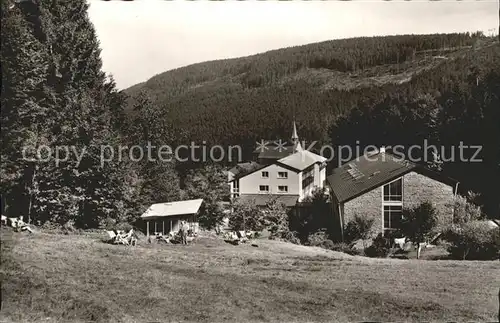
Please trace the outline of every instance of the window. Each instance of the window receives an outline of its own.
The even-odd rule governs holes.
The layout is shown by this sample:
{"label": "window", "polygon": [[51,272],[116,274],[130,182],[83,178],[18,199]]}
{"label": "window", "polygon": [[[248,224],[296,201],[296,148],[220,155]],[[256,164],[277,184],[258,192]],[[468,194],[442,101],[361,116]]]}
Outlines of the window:
{"label": "window", "polygon": [[399,228],[401,223],[402,217],[402,205],[384,205],[384,229],[385,231],[389,231],[394,230]]}
{"label": "window", "polygon": [[232,194],[233,192],[234,196],[237,196],[237,193],[239,193],[239,180],[235,180],[233,183],[233,189]]}
{"label": "window", "polygon": [[302,182],[302,188],[304,189],[308,187],[313,183],[314,179],[313,177],[309,177],[305,178]]}
{"label": "window", "polygon": [[383,197],[382,201],[383,209],[383,225],[384,233],[400,228],[402,218],[403,204],[403,180],[404,179],[400,178],[383,186]]}
{"label": "window", "polygon": [[278,178],[285,179],[289,178],[288,177],[288,173],[286,172],[278,172]]}
{"label": "window", "polygon": [[288,186],[278,186],[278,192],[280,193],[284,193],[288,192]]}
{"label": "window", "polygon": [[303,176],[301,176],[305,179],[310,177],[314,177],[314,168],[309,168],[311,169],[306,170],[303,172]]}
{"label": "window", "polygon": [[309,167],[311,168],[305,170],[302,174],[302,187],[303,189],[307,189],[314,181],[314,169],[313,167]]}
{"label": "window", "polygon": [[265,193],[263,192],[268,193],[269,191],[269,186],[267,185],[260,185],[259,187],[259,191]]}
{"label": "window", "polygon": [[389,202],[389,201],[398,202],[402,202],[402,180],[401,178],[388,184],[384,186],[384,201]]}
{"label": "window", "polygon": [[263,171],[262,174],[262,178],[269,178],[269,172],[265,171]]}

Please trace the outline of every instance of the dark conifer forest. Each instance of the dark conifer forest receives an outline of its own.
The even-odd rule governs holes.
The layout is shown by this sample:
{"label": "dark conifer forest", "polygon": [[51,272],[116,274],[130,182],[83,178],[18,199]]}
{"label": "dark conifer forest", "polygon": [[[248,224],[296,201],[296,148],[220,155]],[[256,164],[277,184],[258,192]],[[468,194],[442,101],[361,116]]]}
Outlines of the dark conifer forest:
{"label": "dark conifer forest", "polygon": [[[336,40],[276,50],[242,58],[205,62],[165,72],[123,91],[118,90],[113,80],[102,71],[99,44],[94,28],[87,15],[88,4],[85,0],[2,2],[1,21],[2,25],[1,180],[2,205],[10,216],[22,215],[34,222],[73,223],[83,228],[96,227],[108,221],[133,222],[150,203],[204,196],[198,188],[203,178],[223,196],[224,176],[215,176],[209,172],[221,172],[220,165],[201,165],[195,162],[152,163],[147,161],[135,162],[127,157],[102,164],[99,146],[166,144],[173,147],[192,142],[242,146],[245,156],[250,156],[258,139],[290,138],[293,118],[297,122],[299,135],[304,140],[333,145],[388,146],[421,144],[425,138],[429,143],[446,147],[465,145],[481,145],[480,163],[445,161],[437,167],[433,161],[427,165],[458,180],[463,193],[471,190],[481,195],[478,200],[489,217],[498,217],[500,212],[500,47],[497,40],[478,33],[388,36]],[[72,157],[57,164],[33,158],[35,151],[22,149],[41,145],[74,147],[87,152],[79,164]],[[465,154],[472,157],[476,150],[466,150]],[[215,202],[221,196],[210,196]],[[338,166],[333,160],[329,168]]]}

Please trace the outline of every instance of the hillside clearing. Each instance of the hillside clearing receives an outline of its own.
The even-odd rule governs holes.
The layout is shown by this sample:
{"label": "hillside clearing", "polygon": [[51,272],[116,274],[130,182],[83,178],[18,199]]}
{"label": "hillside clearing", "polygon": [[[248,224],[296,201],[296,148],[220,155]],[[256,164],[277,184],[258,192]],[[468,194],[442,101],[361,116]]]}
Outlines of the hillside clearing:
{"label": "hillside clearing", "polygon": [[201,238],[189,246],[146,245],[144,239],[138,247],[132,248],[103,244],[98,236],[37,234],[33,235],[16,234],[2,228],[2,309],[0,321],[32,322],[37,321],[61,321],[70,322],[93,321],[134,322],[159,321],[232,322],[381,321],[494,321],[498,310],[497,294],[500,283],[500,265],[496,262],[434,261],[369,259],[313,248],[260,239],[258,249],[249,245],[233,246],[216,239]]}

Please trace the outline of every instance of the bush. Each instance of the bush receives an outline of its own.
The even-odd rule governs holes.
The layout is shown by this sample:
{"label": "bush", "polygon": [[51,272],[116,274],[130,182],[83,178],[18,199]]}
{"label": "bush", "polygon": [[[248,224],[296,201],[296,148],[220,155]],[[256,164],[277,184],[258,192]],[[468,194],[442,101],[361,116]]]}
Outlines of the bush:
{"label": "bush", "polygon": [[375,218],[371,217],[363,216],[355,214],[353,220],[348,223],[344,231],[345,235],[345,240],[349,243],[353,242],[360,239],[365,240],[369,239]]}
{"label": "bush", "polygon": [[107,230],[111,230],[115,229],[116,224],[116,220],[108,217],[103,219],[102,219],[99,226],[104,229]]}
{"label": "bush", "polygon": [[500,254],[500,229],[497,228],[491,229],[486,222],[480,221],[472,221],[449,229],[444,235],[446,240],[451,244],[448,250],[453,258],[465,260],[488,260],[499,259]]}
{"label": "bush", "polygon": [[430,237],[431,233],[437,225],[436,211],[432,204],[428,202],[424,202],[414,208],[403,210],[403,219],[401,223],[401,233],[415,243],[425,242]]}
{"label": "bush", "polygon": [[319,231],[310,235],[306,245],[312,246],[319,247],[330,250],[335,251],[346,253],[352,255],[356,255],[360,254],[346,243],[334,243],[328,236],[327,232],[323,231]]}
{"label": "bush", "polygon": [[129,231],[133,228],[132,225],[126,222],[120,222],[115,225],[115,229],[118,230]]}
{"label": "bush", "polygon": [[299,244],[301,243],[295,232],[287,231],[289,232],[285,232],[279,236],[274,235],[270,235],[269,238],[271,240],[277,240],[289,242],[295,244]]}
{"label": "bush", "polygon": [[303,243],[306,243],[309,235],[321,230],[329,232],[335,232],[337,227],[336,221],[331,215],[331,207],[329,203],[329,197],[324,188],[320,189],[316,188],[312,193],[312,195],[305,198],[303,205],[297,210],[300,212],[293,213],[289,220],[291,229],[297,232],[297,235]]}
{"label": "bush", "polygon": [[260,231],[264,229],[263,220],[264,214],[252,203],[248,202],[244,202],[237,200],[233,205],[233,211],[229,217],[229,226],[232,230],[237,231],[247,230],[256,231]]}
{"label": "bush", "polygon": [[271,199],[266,205],[265,209],[263,211],[264,216],[262,220],[264,227],[270,231],[270,237],[273,238],[282,239],[288,241],[296,241],[296,237],[294,233],[290,231],[289,220],[289,216],[286,208],[283,204],[278,202],[277,199]]}
{"label": "bush", "polygon": [[[418,246],[423,242],[427,241],[432,237],[434,229],[435,229],[438,223],[435,209],[431,203],[427,202],[424,202],[413,208],[403,210],[403,218],[401,222],[400,232],[403,236],[408,237],[410,241]],[[417,259],[420,257],[420,248],[418,248]]]}
{"label": "bush", "polygon": [[373,244],[369,247],[364,250],[366,256],[371,257],[384,258],[388,256],[390,251],[391,242],[389,238],[388,237],[384,237],[382,233],[379,233],[376,238],[373,239]]}
{"label": "bush", "polygon": [[328,234],[324,231],[319,231],[309,235],[308,240],[306,244],[310,246],[316,246],[321,247],[325,246],[325,244],[329,245],[333,245],[333,241],[329,239],[329,238]]}
{"label": "bush", "polygon": [[[481,207],[477,206],[469,201],[468,199],[462,196],[457,195],[453,202],[453,211],[454,209],[453,218],[453,223],[459,225],[472,221],[476,221],[482,218],[482,212]],[[471,194],[469,192],[469,197]]]}

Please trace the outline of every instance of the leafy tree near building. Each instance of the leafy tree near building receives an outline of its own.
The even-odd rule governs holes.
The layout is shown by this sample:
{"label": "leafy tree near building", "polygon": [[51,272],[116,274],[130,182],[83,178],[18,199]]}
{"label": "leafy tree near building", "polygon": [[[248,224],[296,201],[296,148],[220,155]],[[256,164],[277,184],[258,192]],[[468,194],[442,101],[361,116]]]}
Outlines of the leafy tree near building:
{"label": "leafy tree near building", "polygon": [[224,217],[223,209],[221,204],[228,192],[229,188],[227,183],[227,179],[223,171],[222,167],[216,164],[208,164],[196,169],[190,170],[186,176],[184,183],[185,184],[184,193],[185,197],[194,199],[199,198],[204,200],[202,208],[200,211],[199,221],[202,226],[208,229],[212,229],[222,224]]}
{"label": "leafy tree near building", "polygon": [[403,218],[401,224],[401,233],[417,246],[417,259],[420,259],[421,244],[426,242],[437,225],[436,211],[432,204],[428,202],[425,202],[413,208],[403,210]]}
{"label": "leafy tree near building", "polygon": [[254,203],[250,202],[246,202],[239,200],[235,200],[231,206],[232,211],[229,218],[229,226],[232,230],[237,231],[249,230],[250,231],[261,231],[264,227],[264,215],[260,209],[256,207]]}

